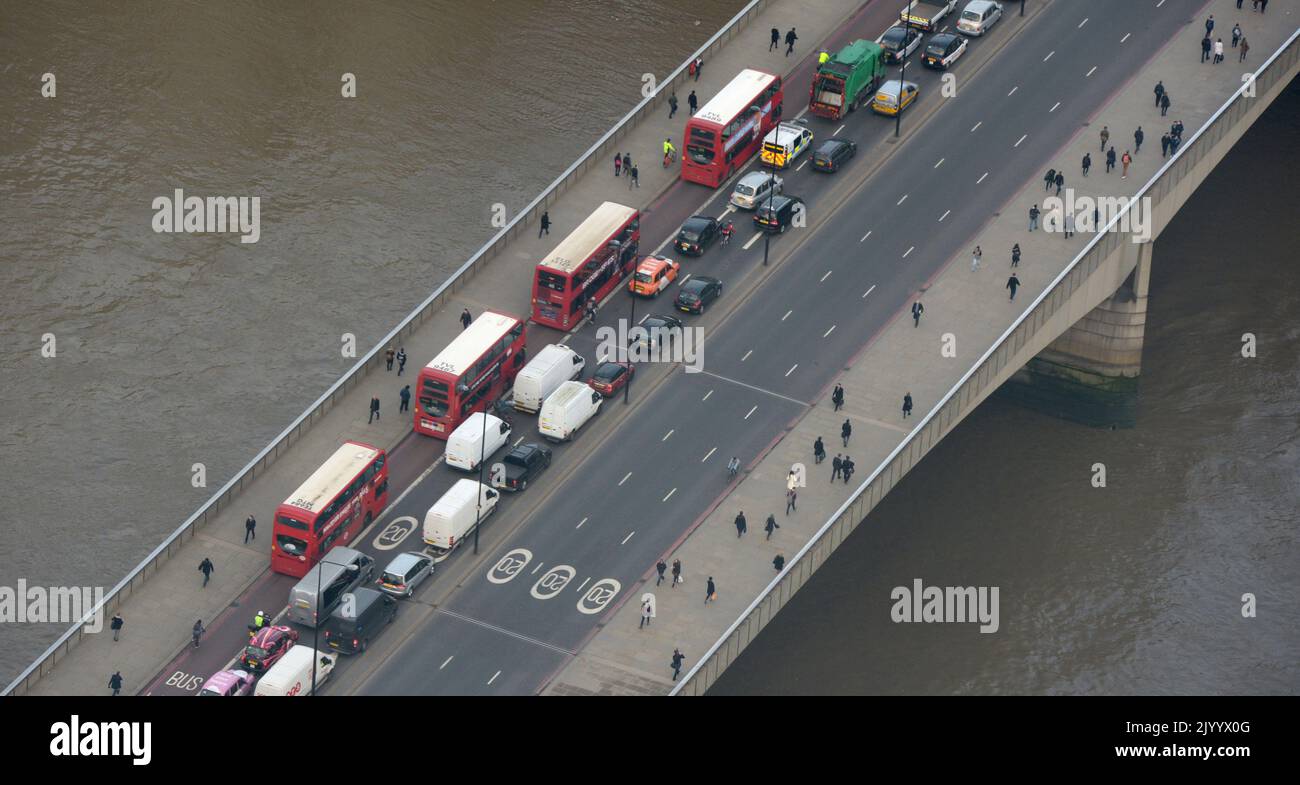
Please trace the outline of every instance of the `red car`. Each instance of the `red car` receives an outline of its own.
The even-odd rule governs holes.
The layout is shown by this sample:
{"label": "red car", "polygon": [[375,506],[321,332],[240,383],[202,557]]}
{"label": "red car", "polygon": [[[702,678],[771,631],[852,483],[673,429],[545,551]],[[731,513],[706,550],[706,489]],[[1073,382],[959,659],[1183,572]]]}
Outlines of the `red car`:
{"label": "red car", "polygon": [[634,366],[629,362],[606,361],[600,365],[589,380],[589,385],[595,390],[607,398],[611,397],[626,385],[634,373]]}
{"label": "red car", "polygon": [[287,626],[273,626],[262,628],[253,635],[240,658],[241,664],[247,669],[256,673],[264,672],[277,662],[297,641],[299,636],[297,631]]}

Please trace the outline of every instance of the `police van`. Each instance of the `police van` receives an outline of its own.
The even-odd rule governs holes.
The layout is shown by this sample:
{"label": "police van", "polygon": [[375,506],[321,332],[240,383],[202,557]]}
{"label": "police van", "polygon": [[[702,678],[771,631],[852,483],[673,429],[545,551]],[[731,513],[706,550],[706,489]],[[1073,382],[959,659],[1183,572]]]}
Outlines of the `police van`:
{"label": "police van", "polygon": [[761,153],[762,162],[771,167],[780,169],[789,167],[798,156],[811,147],[813,139],[813,133],[806,125],[802,119],[794,121],[780,123],[764,138]]}

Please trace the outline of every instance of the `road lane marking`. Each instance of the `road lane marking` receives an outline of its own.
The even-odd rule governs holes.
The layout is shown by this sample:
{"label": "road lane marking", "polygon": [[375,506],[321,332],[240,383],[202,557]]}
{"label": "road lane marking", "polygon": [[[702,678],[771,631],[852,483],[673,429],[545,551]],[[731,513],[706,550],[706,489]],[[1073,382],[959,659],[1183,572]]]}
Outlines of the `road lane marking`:
{"label": "road lane marking", "polygon": [[622,540],[621,545],[626,544],[632,537],[635,533],[635,531],[632,531]]}
{"label": "road lane marking", "polygon": [[979,121],[972,127],[970,132],[974,132],[975,131],[982,125],[982,121]]}
{"label": "road lane marking", "polygon": [[754,405],[748,412],[743,419],[748,420],[751,415],[756,411],[758,405]]}
{"label": "road lane marking", "polygon": [[750,249],[753,244],[762,236],[763,232],[758,232],[741,248],[744,250]]}
{"label": "road lane marking", "polygon": [[717,448],[715,447],[711,448],[707,454],[701,459],[701,462],[705,462],[713,455]]}
{"label": "road lane marking", "polygon": [[872,231],[869,230],[860,240],[860,242],[864,242],[867,238],[869,238],[872,232]]}
{"label": "road lane marking", "polygon": [[828,270],[822,277],[819,282],[823,282],[832,274],[832,270]]}
{"label": "road lane marking", "polygon": [[514,444],[513,446],[517,447],[521,443],[522,443],[525,437],[521,436]]}
{"label": "road lane marking", "polygon": [[836,329],[836,325],[832,325],[823,335],[823,339],[827,337]]}
{"label": "road lane marking", "polygon": [[685,277],[678,281],[678,286],[684,285],[689,280],[693,273],[688,273]]}
{"label": "road lane marking", "polygon": [[936,169],[940,166],[945,162],[946,158],[941,158],[934,166],[933,168]]}
{"label": "road lane marking", "polygon": [[531,574],[536,574],[538,570],[540,570],[541,566],[543,566],[544,562],[539,562]]}
{"label": "road lane marking", "polygon": [[661,440],[661,442],[665,441],[672,436],[676,429],[670,429]]}
{"label": "road lane marking", "polygon": [[720,214],[719,219],[724,218],[729,214],[736,211],[735,205],[728,204],[725,210]]}
{"label": "road lane marking", "polygon": [[1131,33],[1126,33],[1124,37],[1121,39],[1120,43],[1122,43],[1126,42],[1131,35]]}
{"label": "road lane marking", "polygon": [[1060,102],[1059,101],[1055,103],[1051,109],[1049,109],[1049,113],[1054,112],[1060,106]]}
{"label": "road lane marking", "polygon": [[876,287],[876,285],[872,285],[862,296],[862,299],[865,299]]}
{"label": "road lane marking", "polygon": [[914,246],[911,246],[902,256],[902,258],[907,258],[908,255],[914,250]]}
{"label": "road lane marking", "polygon": [[642,317],[642,319],[638,321],[638,325],[642,324],[651,314],[647,314]]}
{"label": "road lane marking", "polygon": [[577,656],[577,652],[573,651],[506,629],[502,627],[479,620],[445,608],[438,608],[437,612],[483,628],[498,632],[518,640],[524,641],[555,652],[572,656]]}
{"label": "road lane marking", "polygon": [[1014,87],[1013,87],[1011,91],[1007,94],[1007,97],[1009,97],[1015,93],[1018,89],[1018,85]]}
{"label": "road lane marking", "polygon": [[487,682],[487,686],[491,686],[496,679],[500,676],[501,672],[499,669]]}
{"label": "road lane marking", "polygon": [[567,344],[569,340],[573,334],[569,333],[563,336],[559,342],[562,345]]}
{"label": "road lane marking", "polygon": [[447,658],[442,664],[439,669],[442,670],[454,659],[454,655]]}
{"label": "road lane marking", "polygon": [[669,498],[676,492],[676,488],[674,487],[663,499],[662,501],[664,502],[668,501]]}
{"label": "road lane marking", "polygon": [[846,127],[846,123],[845,125],[841,125],[832,135],[832,136],[836,136]]}
{"label": "road lane marking", "polygon": [[1027,134],[1025,134],[1013,145],[1013,149],[1017,147],[1027,138]]}
{"label": "road lane marking", "polygon": [[618,484],[618,486],[622,486],[626,481],[632,474],[631,470],[625,476]]}
{"label": "road lane marking", "polygon": [[701,401],[707,401],[709,397],[713,394],[714,390],[710,390],[704,397]]}
{"label": "road lane marking", "polygon": [[1156,4],[1156,8],[1159,8],[1164,4],[1165,0],[1158,0],[1160,1]]}
{"label": "road lane marking", "polygon": [[805,407],[812,406],[809,403],[769,390],[714,373],[705,369],[700,369],[700,373],[758,392],[801,406]]}
{"label": "road lane marking", "polygon": [[781,321],[785,321],[788,317],[788,316],[792,314],[792,310],[788,310],[782,318]]}
{"label": "road lane marking", "polygon": [[574,529],[580,529],[589,519],[588,517],[584,517],[577,525]]}
{"label": "road lane marking", "polygon": [[587,578],[585,578],[581,585],[580,585],[575,589],[580,594],[582,590],[591,579],[589,575]]}
{"label": "road lane marking", "polygon": [[[1077,28],[1077,29],[1081,29],[1089,20],[1089,18],[1084,18],[1079,24]],[[1163,0],[1160,1],[1163,2]]]}
{"label": "road lane marking", "polygon": [[784,376],[789,377],[798,366],[797,362],[796,364],[791,367]]}
{"label": "road lane marking", "polygon": [[1093,66],[1085,75],[1085,77],[1089,77],[1097,70],[1097,66]]}
{"label": "road lane marking", "polygon": [[752,349],[748,351],[747,351],[743,357],[742,356],[741,362],[744,362],[752,353]]}
{"label": "road lane marking", "polygon": [[941,222],[949,215],[951,211],[947,210],[939,219],[940,223]]}
{"label": "road lane marking", "polygon": [[796,168],[795,172],[799,171],[808,163],[808,159],[806,159]]}
{"label": "road lane marking", "polygon": [[982,183],[984,179],[988,176],[988,172],[986,172],[977,180],[977,184],[978,184]]}
{"label": "road lane marking", "polygon": [[902,198],[896,203],[896,206],[901,206],[901,205],[906,199],[908,195],[904,194]]}
{"label": "road lane marking", "polygon": [[[1047,62],[1055,53],[1055,50],[1052,50],[1045,58],[1044,56],[1043,62]],[[1080,27],[1082,26],[1081,24]]]}

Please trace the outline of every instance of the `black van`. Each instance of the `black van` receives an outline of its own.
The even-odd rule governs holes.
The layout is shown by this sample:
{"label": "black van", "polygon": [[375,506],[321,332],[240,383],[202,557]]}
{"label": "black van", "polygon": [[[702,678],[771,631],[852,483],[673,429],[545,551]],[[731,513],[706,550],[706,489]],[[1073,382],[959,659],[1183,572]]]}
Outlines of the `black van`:
{"label": "black van", "polygon": [[778,195],[762,203],[754,212],[753,221],[756,227],[763,231],[782,233],[791,225],[796,211],[803,209],[803,200],[796,196],[786,195]]}
{"label": "black van", "polygon": [[390,623],[395,619],[398,603],[394,597],[380,591],[366,587],[357,589],[351,594],[352,602],[346,597],[332,613],[323,628],[322,635],[330,647],[344,654],[353,654],[365,651],[372,638],[378,634],[384,624]]}

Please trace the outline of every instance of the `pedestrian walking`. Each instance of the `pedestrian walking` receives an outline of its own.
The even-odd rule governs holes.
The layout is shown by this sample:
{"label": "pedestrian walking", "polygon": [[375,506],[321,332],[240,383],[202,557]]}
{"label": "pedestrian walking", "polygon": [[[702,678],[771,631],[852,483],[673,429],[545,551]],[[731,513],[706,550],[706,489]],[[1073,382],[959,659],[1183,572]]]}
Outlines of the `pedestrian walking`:
{"label": "pedestrian walking", "polygon": [[1082,176],[1087,177],[1091,164],[1091,154],[1086,152],[1083,157],[1082,162]]}
{"label": "pedestrian walking", "polygon": [[1234,27],[1232,28],[1231,43],[1232,48],[1237,48],[1242,35],[1242,31],[1239,24],[1234,23]]}
{"label": "pedestrian walking", "polygon": [[707,578],[705,605],[712,601],[716,600],[716,588],[712,575]]}
{"label": "pedestrian walking", "polygon": [[1166,133],[1161,136],[1162,158],[1166,157],[1168,153],[1170,144],[1170,136]]}
{"label": "pedestrian walking", "polygon": [[1214,42],[1214,49],[1213,47],[1214,55],[1213,64],[1220,64],[1224,59],[1224,43],[1221,37]]}
{"label": "pedestrian walking", "polygon": [[472,316],[468,308],[464,308],[460,316],[460,321],[462,325],[462,329],[467,329],[472,322]]}
{"label": "pedestrian walking", "polygon": [[781,36],[778,28],[774,27],[770,31],[770,39],[769,52],[770,52],[779,47]]}
{"label": "pedestrian walking", "polygon": [[678,99],[674,90],[670,95],[668,99],[668,104],[670,108],[669,120],[673,118],[678,108]]}
{"label": "pedestrian walking", "polygon": [[824,461],[825,453],[824,445],[821,437],[819,436],[815,441],[813,446],[814,458],[815,464],[819,464]]}
{"label": "pedestrian walking", "polygon": [[248,544],[250,540],[255,540],[256,521],[254,516],[250,514],[245,522],[245,533],[244,544]]}
{"label": "pedestrian walking", "polygon": [[786,515],[788,515],[792,510],[797,511],[797,492],[794,488],[787,489],[787,500]]}
{"label": "pedestrian walking", "polygon": [[615,177],[620,176],[622,165],[622,152],[616,151],[614,158],[614,171]]}
{"label": "pedestrian walking", "polygon": [[639,629],[644,627],[650,624],[651,616],[651,610],[652,606],[650,601],[648,600],[642,604],[641,613],[641,621]]}
{"label": "pedestrian walking", "polygon": [[1126,151],[1121,158],[1122,168],[1122,179],[1126,179],[1129,166],[1132,161],[1132,157],[1128,151]]}
{"label": "pedestrian walking", "polygon": [[633,187],[639,188],[639,168],[633,165],[629,171],[629,190]]}
{"label": "pedestrian walking", "polygon": [[919,327],[919,321],[924,311],[924,307],[920,301],[915,301],[912,306],[912,314],[914,321],[914,328]]}
{"label": "pedestrian walking", "polygon": [[1110,136],[1110,133],[1107,126],[1104,125],[1099,134],[1100,140],[1100,150],[1104,151]]}
{"label": "pedestrian walking", "polygon": [[1249,47],[1247,40],[1243,35],[1240,43],[1239,52],[1239,62],[1244,62],[1246,58]]}
{"label": "pedestrian walking", "polygon": [[1153,91],[1155,98],[1154,105],[1158,107],[1165,92],[1165,88],[1162,81],[1158,81]]}
{"label": "pedestrian walking", "polygon": [[1010,290],[1010,297],[1009,299],[1013,301],[1020,282],[1015,273],[1013,273],[1007,281],[1006,288]]}
{"label": "pedestrian walking", "polygon": [[849,455],[845,457],[842,467],[842,477],[845,484],[848,484],[852,475],[855,471],[856,465]]}
{"label": "pedestrian walking", "polygon": [[841,428],[841,433],[843,446],[847,447],[851,435],[852,429],[850,421],[846,418]]}
{"label": "pedestrian walking", "polygon": [[684,582],[682,575],[682,566],[680,560],[675,559],[672,566],[672,586],[674,589],[676,585]]}
{"label": "pedestrian walking", "polygon": [[679,649],[675,648],[672,656],[671,665],[673,672],[673,681],[677,680],[679,676],[684,655],[680,651]]}
{"label": "pedestrian walking", "polygon": [[776,571],[779,572],[783,569],[785,563],[785,559],[782,553],[778,553],[774,558],[772,563]]}
{"label": "pedestrian walking", "polygon": [[393,369],[393,365],[395,354],[395,350],[390,345],[385,352],[386,366],[386,371],[390,371]]}
{"label": "pedestrian walking", "polygon": [[398,369],[397,374],[398,376],[402,375],[407,360],[407,356],[404,350],[404,347],[400,347],[396,358],[398,365]]}
{"label": "pedestrian walking", "polygon": [[1107,151],[1106,158],[1106,173],[1108,173],[1114,169],[1116,164],[1116,156],[1114,147],[1112,147]]}
{"label": "pedestrian walking", "polygon": [[1201,47],[1202,53],[1201,62],[1203,63],[1211,59],[1212,46],[1212,42],[1210,37],[1207,35],[1201,40]]}
{"label": "pedestrian walking", "polygon": [[1213,14],[1210,14],[1205,23],[1205,30],[1206,36],[1210,36],[1214,28],[1215,24]]}
{"label": "pedestrian walking", "polygon": [[1053,168],[1049,168],[1044,177],[1045,185],[1045,191],[1051,189],[1055,180],[1056,170]]}
{"label": "pedestrian walking", "polygon": [[200,640],[204,632],[206,631],[202,624],[201,620],[197,620],[192,628],[192,640],[194,648],[198,648],[200,645]]}
{"label": "pedestrian walking", "polygon": [[734,524],[738,534],[738,538],[742,537],[747,531],[747,522],[743,513],[743,511],[739,512],[734,521]]}
{"label": "pedestrian walking", "polygon": [[692,64],[693,70],[694,81],[698,82],[702,69],[703,62],[702,57],[697,56]]}
{"label": "pedestrian walking", "polygon": [[776,521],[774,514],[769,514],[769,515],[765,524],[766,538],[768,541],[776,529],[780,528]]}
{"label": "pedestrian walking", "polygon": [[411,395],[410,386],[406,385],[399,393],[400,402],[399,409],[399,413],[409,411],[409,406]]}
{"label": "pedestrian walking", "polygon": [[831,398],[833,403],[833,411],[838,411],[844,405],[844,391],[841,385],[838,382],[833,390]]}
{"label": "pedestrian walking", "polygon": [[1064,218],[1064,238],[1069,239],[1075,232],[1075,219],[1073,213],[1069,211]]}
{"label": "pedestrian walking", "polygon": [[[1171,104],[1171,100],[1168,93],[1166,92],[1161,95],[1160,101],[1161,115],[1166,117],[1167,111]],[[1244,45],[1244,38],[1243,40],[1243,47]],[[1244,58],[1244,51],[1243,56]]]}
{"label": "pedestrian walking", "polygon": [[629,152],[624,152],[622,158],[622,166],[625,174],[630,173],[632,166],[632,160]]}
{"label": "pedestrian walking", "polygon": [[982,249],[977,245],[972,253],[971,268],[971,272],[978,271],[982,257]]}
{"label": "pedestrian walking", "polygon": [[379,419],[380,413],[380,401],[378,397],[372,397],[369,407],[369,412],[370,416],[368,420],[368,424],[372,423],[375,419]]}
{"label": "pedestrian walking", "polygon": [[205,557],[197,568],[203,575],[203,587],[206,587],[209,581],[211,575],[214,571],[214,565],[209,558]]}
{"label": "pedestrian walking", "polygon": [[1029,231],[1031,232],[1038,228],[1038,222],[1040,214],[1040,211],[1036,204],[1029,209]]}
{"label": "pedestrian walking", "polygon": [[795,28],[792,27],[786,34],[785,39],[787,46],[785,54],[787,57],[793,53],[795,43],[798,39]]}
{"label": "pedestrian walking", "polygon": [[1056,189],[1055,195],[1059,197],[1064,181],[1064,177],[1062,172],[1057,172],[1055,179],[1055,183]]}
{"label": "pedestrian walking", "polygon": [[905,419],[910,416],[913,408],[913,402],[909,390],[905,395],[903,399],[902,410],[903,416]]}
{"label": "pedestrian walking", "polygon": [[112,691],[112,696],[118,696],[123,684],[123,678],[120,671],[116,671],[110,678],[108,686]]}
{"label": "pedestrian walking", "polygon": [[1142,127],[1139,125],[1136,131],[1134,132],[1135,146],[1133,153],[1137,154],[1140,150],[1141,145],[1145,137]]}
{"label": "pedestrian walking", "polygon": [[1259,10],[1261,14],[1265,13],[1266,11],[1267,4],[1269,0],[1259,0]]}
{"label": "pedestrian walking", "polygon": [[118,642],[121,630],[124,624],[124,620],[120,613],[120,612],[114,614],[110,621],[110,628],[113,633],[113,641]]}
{"label": "pedestrian walking", "polygon": [[840,476],[842,469],[842,462],[840,454],[837,454],[832,461],[832,465],[833,471],[831,481],[832,482]]}
{"label": "pedestrian walking", "polygon": [[656,585],[657,586],[661,585],[662,581],[664,580],[667,569],[666,563],[661,558],[656,565],[657,576]]}
{"label": "pedestrian walking", "polygon": [[688,105],[690,113],[693,117],[697,111],[698,107],[698,99],[694,90],[692,90],[688,96]]}
{"label": "pedestrian walking", "polygon": [[1021,256],[1021,249],[1017,242],[1013,246],[1011,254],[1011,267],[1018,267]]}
{"label": "pedestrian walking", "polygon": [[540,219],[539,232],[538,236],[539,238],[544,234],[549,235],[549,229],[551,224],[548,211],[544,211]]}

